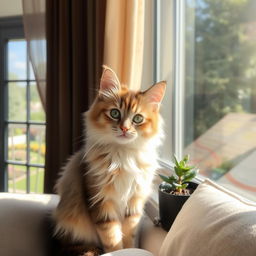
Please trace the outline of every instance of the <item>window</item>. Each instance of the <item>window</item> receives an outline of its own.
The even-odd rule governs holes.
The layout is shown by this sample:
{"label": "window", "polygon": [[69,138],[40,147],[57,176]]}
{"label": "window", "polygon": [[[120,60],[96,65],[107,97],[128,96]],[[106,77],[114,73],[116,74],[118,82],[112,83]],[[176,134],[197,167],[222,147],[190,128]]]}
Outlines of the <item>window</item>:
{"label": "window", "polygon": [[40,101],[32,68],[28,58],[27,44],[24,38],[21,19],[17,18],[12,19],[4,19],[0,21],[1,27],[0,31],[1,49],[1,60],[3,65],[1,67],[1,105],[2,103],[1,114],[1,147],[3,150],[1,154],[1,191],[24,193],[43,193],[44,166],[45,144],[45,115]]}
{"label": "window", "polygon": [[256,155],[256,15],[256,2],[252,0],[179,0],[175,1],[163,0],[156,0],[154,9],[156,22],[155,41],[156,81],[168,80],[168,89],[163,106],[163,115],[166,125],[167,141],[163,147],[162,160],[169,165],[173,152],[180,157],[186,153],[190,154],[192,162],[198,166],[203,177],[207,177],[248,198],[255,200],[256,192],[256,171],[255,167]]}

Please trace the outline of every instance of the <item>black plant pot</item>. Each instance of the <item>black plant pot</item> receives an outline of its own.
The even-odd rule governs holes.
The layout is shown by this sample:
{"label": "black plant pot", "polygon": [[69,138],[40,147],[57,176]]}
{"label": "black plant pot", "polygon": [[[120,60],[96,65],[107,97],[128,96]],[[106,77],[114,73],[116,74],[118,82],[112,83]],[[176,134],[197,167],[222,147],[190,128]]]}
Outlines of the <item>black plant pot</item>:
{"label": "black plant pot", "polygon": [[[161,184],[160,183],[159,190],[159,212],[161,225],[164,230],[169,231],[169,230],[177,215],[181,209],[183,205],[189,197],[189,195],[176,195],[170,194],[161,190],[160,188]],[[199,185],[193,182],[189,182],[188,189],[190,189],[192,194],[195,189]]]}

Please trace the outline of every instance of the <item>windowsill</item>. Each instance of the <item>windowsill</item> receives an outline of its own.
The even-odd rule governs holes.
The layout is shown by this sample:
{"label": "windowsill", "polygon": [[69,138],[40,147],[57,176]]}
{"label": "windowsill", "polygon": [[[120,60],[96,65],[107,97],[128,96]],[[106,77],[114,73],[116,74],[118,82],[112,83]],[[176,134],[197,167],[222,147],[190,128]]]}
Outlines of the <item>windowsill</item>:
{"label": "windowsill", "polygon": [[[165,230],[160,227],[154,225],[152,221],[151,217],[146,215],[142,220],[139,231],[139,235],[138,240],[139,238],[138,244],[139,248],[144,249],[151,252],[155,256],[159,255],[159,252],[167,233]],[[147,204],[148,208],[149,204]]]}

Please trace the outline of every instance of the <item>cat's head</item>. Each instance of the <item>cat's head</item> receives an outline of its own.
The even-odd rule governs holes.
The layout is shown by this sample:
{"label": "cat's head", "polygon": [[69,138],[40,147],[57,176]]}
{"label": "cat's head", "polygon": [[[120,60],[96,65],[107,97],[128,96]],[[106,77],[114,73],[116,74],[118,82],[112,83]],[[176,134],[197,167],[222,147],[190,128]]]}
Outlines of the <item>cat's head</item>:
{"label": "cat's head", "polygon": [[120,84],[118,77],[113,70],[105,66],[101,78],[99,92],[93,104],[86,115],[87,137],[93,137],[101,143],[115,143],[119,144],[138,143],[151,138],[158,134],[160,129],[159,125],[160,121],[159,108],[165,92],[166,84],[164,81],[153,85],[148,90],[135,92],[130,90],[125,86]]}

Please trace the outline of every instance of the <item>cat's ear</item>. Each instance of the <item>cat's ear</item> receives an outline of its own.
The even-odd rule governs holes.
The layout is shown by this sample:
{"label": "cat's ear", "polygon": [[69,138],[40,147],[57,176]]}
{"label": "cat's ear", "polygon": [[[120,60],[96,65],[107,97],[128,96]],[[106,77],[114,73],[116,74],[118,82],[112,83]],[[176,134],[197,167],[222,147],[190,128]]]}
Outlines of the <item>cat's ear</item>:
{"label": "cat's ear", "polygon": [[100,82],[100,93],[104,93],[104,91],[118,92],[120,90],[121,86],[118,78],[115,72],[110,68],[104,65],[103,66],[103,71],[102,76]]}
{"label": "cat's ear", "polygon": [[166,87],[166,82],[164,81],[162,81],[155,84],[147,90],[144,93],[145,98],[147,102],[148,103],[153,105],[154,109],[158,109],[164,96]]}

